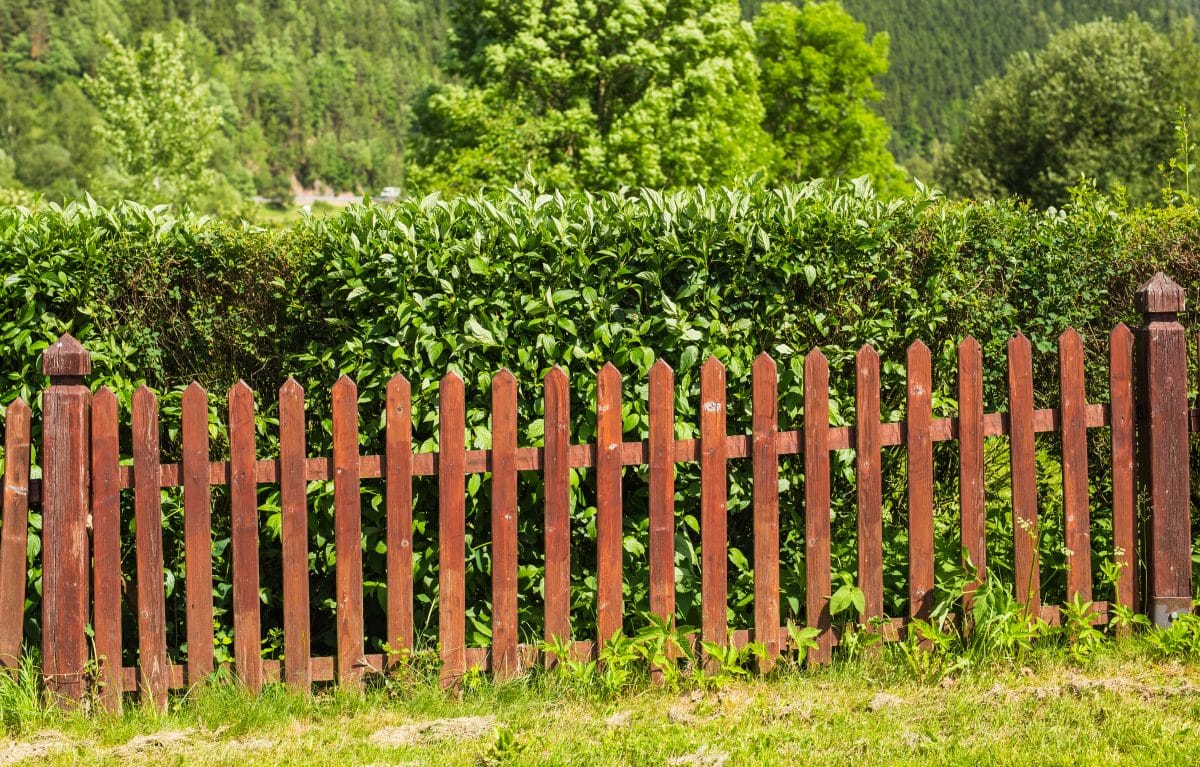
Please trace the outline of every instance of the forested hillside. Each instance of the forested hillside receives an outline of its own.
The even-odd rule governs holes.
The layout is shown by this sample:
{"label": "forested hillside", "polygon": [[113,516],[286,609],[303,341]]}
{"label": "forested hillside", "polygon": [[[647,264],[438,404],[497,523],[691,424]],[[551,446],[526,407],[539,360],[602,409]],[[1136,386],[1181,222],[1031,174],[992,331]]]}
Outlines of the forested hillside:
{"label": "forested hillside", "polygon": [[[940,152],[940,145],[956,138],[965,120],[966,102],[978,84],[1001,72],[1008,57],[1015,52],[1044,47],[1052,32],[1106,16],[1120,19],[1133,12],[1163,30],[1179,19],[1200,17],[1200,0],[919,0],[842,0],[842,5],[873,32],[886,31],[890,38],[890,71],[879,80],[885,98],[876,106],[893,129],[892,148],[899,160],[917,172],[929,167],[920,160],[933,160]],[[742,0],[745,15],[754,15],[761,0]]]}
{"label": "forested hillside", "polygon": [[214,157],[221,175],[241,194],[276,195],[289,189],[293,176],[306,187],[319,180],[338,189],[352,190],[401,182],[409,103],[435,74],[446,34],[445,1],[436,0],[10,0],[0,4],[0,188],[9,180],[60,198],[80,194],[101,163],[94,129],[98,116],[79,83],[82,75],[94,73],[109,34],[125,45],[135,45],[146,31],[184,32],[190,61],[210,83],[227,125]]}

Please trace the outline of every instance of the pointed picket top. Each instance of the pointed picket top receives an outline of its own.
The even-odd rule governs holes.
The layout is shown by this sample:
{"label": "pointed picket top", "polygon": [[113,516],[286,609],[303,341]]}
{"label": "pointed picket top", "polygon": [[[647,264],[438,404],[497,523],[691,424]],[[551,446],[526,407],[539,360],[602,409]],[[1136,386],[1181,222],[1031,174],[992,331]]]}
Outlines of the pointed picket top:
{"label": "pointed picket top", "polygon": [[873,362],[878,365],[879,358],[878,351],[869,343],[861,346],[856,355],[856,363],[860,365]]}
{"label": "pointed picket top", "polygon": [[1110,334],[1110,344],[1118,341],[1123,342],[1132,343],[1133,339],[1133,332],[1128,326],[1123,323],[1118,323],[1113,329]]}
{"label": "pointed picket top", "polygon": [[1073,328],[1069,327],[1059,335],[1058,342],[1060,351],[1065,348],[1082,349],[1082,339],[1079,333]]}
{"label": "pointed picket top", "polygon": [[705,371],[711,370],[723,372],[725,371],[725,366],[714,355],[710,355],[705,361],[702,366],[702,376]]}
{"label": "pointed picket top", "polygon": [[493,389],[498,385],[504,386],[507,385],[516,386],[517,382],[512,372],[507,368],[503,368],[493,375],[492,382]]}
{"label": "pointed picket top", "polygon": [[133,392],[132,399],[133,406],[136,407],[140,404],[148,402],[150,406],[156,406],[157,402],[156,394],[147,386],[145,384],[141,385]]}
{"label": "pointed picket top", "polygon": [[388,391],[399,390],[399,391],[410,390],[411,386],[409,381],[403,374],[397,373],[390,378],[386,387]]}
{"label": "pointed picket top", "polygon": [[197,382],[193,380],[185,389],[183,393],[183,400],[189,400],[199,397],[207,400],[207,390]]}
{"label": "pointed picket top", "polygon": [[439,383],[439,387],[443,386],[456,384],[462,387],[463,383],[463,378],[459,373],[453,370],[449,370],[443,377]]}
{"label": "pointed picket top", "polygon": [[244,400],[253,400],[254,396],[254,392],[243,379],[239,379],[229,390],[228,395],[229,402]]}
{"label": "pointed picket top", "polygon": [[335,394],[340,392],[353,393],[354,396],[357,396],[357,385],[355,381],[347,375],[343,373],[333,385],[332,389]]}
{"label": "pointed picket top", "polygon": [[46,348],[43,353],[42,358],[43,373],[48,376],[55,377],[74,377],[85,376],[91,373],[91,355],[70,333],[64,333],[57,341]]}
{"label": "pointed picket top", "polygon": [[598,377],[606,378],[611,381],[615,381],[619,383],[621,380],[621,374],[618,369],[614,366],[612,362],[606,362],[599,372]]}
{"label": "pointed picket top", "polygon": [[927,357],[931,355],[930,349],[921,339],[917,339],[910,344],[907,349],[907,354],[911,357],[914,355],[919,355]]}
{"label": "pointed picket top", "polygon": [[960,355],[965,352],[980,354],[982,350],[982,348],[978,341],[971,335],[968,335],[963,338],[958,347]]}
{"label": "pointed picket top", "polygon": [[813,347],[805,356],[805,362],[806,366],[810,364],[827,364],[827,360],[820,347]]}
{"label": "pointed picket top", "polygon": [[777,372],[777,366],[775,360],[766,352],[764,351],[756,356],[752,364],[752,375],[756,376],[761,375],[775,375]]}
{"label": "pointed picket top", "polygon": [[289,376],[279,390],[280,396],[303,397],[305,393],[304,389],[294,377]]}
{"label": "pointed picket top", "polygon": [[1151,279],[1138,288],[1135,294],[1135,302],[1138,309],[1147,314],[1163,314],[1178,313],[1184,311],[1186,303],[1186,294],[1184,289],[1160,271],[1155,274]]}
{"label": "pointed picket top", "polygon": [[674,372],[672,366],[660,357],[650,368],[650,376],[652,379],[657,376],[661,376],[665,374],[673,375]]}
{"label": "pointed picket top", "polygon": [[[27,404],[22,398],[18,397],[9,404],[6,409],[6,422],[10,421],[11,419],[26,416],[32,412]],[[104,391],[108,391],[109,396],[113,396],[111,392],[104,388]]]}
{"label": "pointed picket top", "polygon": [[548,385],[552,383],[555,385],[566,385],[570,382],[564,369],[558,365],[553,365],[546,373],[544,377],[544,383]]}
{"label": "pointed picket top", "polygon": [[1031,344],[1028,338],[1022,333],[1018,331],[1008,340],[1007,347],[1010,358],[1015,354],[1019,352],[1031,353]]}

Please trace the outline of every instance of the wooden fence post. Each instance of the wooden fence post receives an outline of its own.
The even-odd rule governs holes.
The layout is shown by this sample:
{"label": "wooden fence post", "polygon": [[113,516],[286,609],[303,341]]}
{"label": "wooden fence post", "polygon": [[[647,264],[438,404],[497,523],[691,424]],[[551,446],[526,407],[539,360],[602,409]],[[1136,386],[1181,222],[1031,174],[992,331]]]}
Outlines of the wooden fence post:
{"label": "wooden fence post", "polygon": [[1157,626],[1168,626],[1176,614],[1191,611],[1191,569],[1188,380],[1187,369],[1187,334],[1177,316],[1185,307],[1185,293],[1181,287],[1160,272],[1137,290],[1136,297],[1137,307],[1143,313],[1144,323],[1138,336],[1138,444],[1142,478],[1149,503],[1148,516],[1143,525],[1146,536],[1149,573],[1148,594],[1149,615]]}
{"label": "wooden fence post", "polygon": [[43,525],[43,661],[47,690],[51,697],[60,701],[80,700],[84,692],[84,672],[88,662],[88,643],[85,631],[89,618],[90,588],[88,528],[90,487],[89,458],[91,394],[83,379],[91,372],[90,355],[71,334],[65,334],[43,352],[43,371],[51,380],[43,395],[43,490],[42,501]]}

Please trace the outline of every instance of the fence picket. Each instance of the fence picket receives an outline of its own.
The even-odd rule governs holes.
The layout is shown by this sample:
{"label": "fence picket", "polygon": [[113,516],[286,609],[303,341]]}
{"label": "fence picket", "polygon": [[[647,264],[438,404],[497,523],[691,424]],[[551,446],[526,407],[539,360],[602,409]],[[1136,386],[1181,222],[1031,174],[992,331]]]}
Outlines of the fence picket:
{"label": "fence picket", "polygon": [[0,531],[0,669],[15,668],[20,661],[24,619],[27,566],[29,475],[31,447],[31,410],[25,402],[18,398],[7,406],[5,420],[5,472],[3,478],[3,504]]}
{"label": "fence picket", "polygon": [[1031,344],[1025,336],[1019,333],[1009,340],[1007,345],[1010,433],[1010,458],[1014,552],[1015,595],[1019,601],[1026,605],[1031,615],[1040,616],[1040,578],[1038,548],[1038,500],[1036,472],[1034,428],[1034,403]]}
{"label": "fence picket", "polygon": [[830,485],[828,377],[828,362],[819,349],[814,349],[805,357],[804,374],[804,441],[806,556],[806,609],[807,625],[820,630],[816,647],[809,650],[808,659],[810,663],[824,664],[831,662],[833,642],[829,601],[831,594]]}
{"label": "fence picket", "polygon": [[414,649],[413,586],[413,499],[412,478],[413,474],[411,388],[406,378],[397,374],[389,381],[386,394],[387,404],[385,431],[386,466],[385,471],[387,520],[386,524],[387,566],[387,642],[394,658]]}
{"label": "fence picket", "polygon": [[163,574],[163,550],[160,487],[160,459],[157,397],[144,385],[135,391],[132,400],[133,464],[135,498],[139,655],[142,692],[160,710],[165,710],[170,680],[170,666],[166,638],[166,613]]}
{"label": "fence picket", "polygon": [[308,691],[312,685],[310,668],[311,640],[309,584],[307,502],[304,464],[306,453],[306,411],[304,390],[294,378],[288,378],[279,391],[280,494],[283,598],[284,660],[283,666],[284,680],[291,687]]}
{"label": "fence picket", "polygon": [[882,490],[880,428],[879,356],[872,346],[866,345],[856,354],[856,456],[858,527],[858,581],[864,595],[866,609],[861,617],[867,619],[883,617],[882,514]]}
{"label": "fence picket", "polygon": [[119,416],[117,399],[110,389],[103,387],[93,394],[91,414],[91,451],[93,542],[93,626],[98,667],[101,702],[108,711],[116,713],[122,706],[122,630],[121,597],[122,593],[119,461]]}
{"label": "fence picket", "polygon": [[518,601],[517,588],[518,566],[517,490],[518,476],[516,465],[517,439],[517,382],[509,370],[501,370],[492,380],[492,579],[493,602],[492,671],[498,680],[512,678],[519,671],[518,644]]}
{"label": "fence picket", "polygon": [[336,573],[338,680],[344,686],[360,686],[364,668],[364,639],[360,464],[358,437],[357,385],[344,374],[334,385],[332,393],[335,527]]}
{"label": "fence picket", "polygon": [[596,410],[597,424],[596,472],[597,514],[597,630],[599,643],[603,645],[621,631],[623,622],[622,571],[623,528],[622,515],[622,468],[621,447],[623,439],[621,375],[611,363],[607,363],[597,376]]}
{"label": "fence picket", "polygon": [[[550,643],[556,639],[564,641],[571,639],[570,614],[570,424],[569,411],[570,403],[569,382],[563,370],[556,366],[549,370],[544,379],[544,474],[545,619],[545,640]],[[548,657],[548,662],[553,663],[555,659]]]}
{"label": "fence picket", "polygon": [[184,392],[181,403],[182,417],[182,444],[181,467],[184,495],[186,624],[188,640],[188,682],[195,685],[212,673],[214,668],[211,493],[209,478],[209,445],[207,392],[193,381]]}
{"label": "fence picket", "polygon": [[728,553],[727,522],[726,403],[725,367],[711,355],[702,366],[700,387],[701,499],[701,523],[702,637],[705,641],[721,645],[727,644],[727,587]]}
{"label": "fence picket", "polygon": [[755,359],[752,369],[752,423],[754,575],[755,640],[766,648],[766,657],[760,664],[760,672],[770,671],[780,650],[779,516],[779,461],[776,442],[778,430],[777,397],[777,365],[769,355],[762,353]]}
{"label": "fence picket", "polygon": [[235,669],[238,678],[252,692],[260,691],[262,682],[259,556],[258,504],[255,468],[256,454],[254,393],[243,380],[231,387],[228,397],[229,425],[231,532],[233,577],[234,647]]}
{"label": "fence picket", "polygon": [[660,358],[652,367],[649,374],[649,438],[648,442],[649,484],[648,510],[649,520],[649,595],[651,612],[669,624],[673,624],[675,613],[675,531],[674,488],[675,467],[674,460],[674,376],[672,368]]}
{"label": "fence picket", "polygon": [[1123,324],[1118,324],[1110,334],[1110,365],[1111,437],[1113,468],[1112,488],[1113,494],[1113,529],[1114,561],[1121,567],[1116,586],[1117,603],[1138,610],[1137,569],[1137,531],[1135,475],[1136,467],[1135,444],[1135,406],[1133,377],[1134,363],[1134,334]]}
{"label": "fence picket", "polygon": [[[958,366],[960,483],[961,533],[963,547],[971,565],[978,574],[977,584],[983,581],[986,571],[986,528],[984,484],[984,415],[981,347],[974,338],[967,336],[958,347]],[[975,590],[969,587],[968,592]]]}
{"label": "fence picket", "polygon": [[935,594],[933,492],[933,457],[931,433],[932,411],[932,376],[930,351],[922,341],[915,341],[907,350],[906,380],[907,388],[906,414],[907,426],[906,440],[909,517],[909,611],[911,617],[928,620],[934,605]]}
{"label": "fence picket", "polygon": [[465,398],[463,379],[451,371],[442,379],[439,389],[439,454],[438,463],[439,485],[439,633],[442,661],[441,680],[444,687],[456,684],[466,670],[465,635]]}
{"label": "fence picket", "polygon": [[1090,524],[1089,520],[1088,468],[1086,421],[1086,398],[1082,339],[1075,330],[1070,328],[1061,334],[1058,341],[1060,369],[1062,467],[1066,546],[1068,550],[1067,596],[1069,600],[1079,596],[1085,601],[1091,601],[1092,594]]}

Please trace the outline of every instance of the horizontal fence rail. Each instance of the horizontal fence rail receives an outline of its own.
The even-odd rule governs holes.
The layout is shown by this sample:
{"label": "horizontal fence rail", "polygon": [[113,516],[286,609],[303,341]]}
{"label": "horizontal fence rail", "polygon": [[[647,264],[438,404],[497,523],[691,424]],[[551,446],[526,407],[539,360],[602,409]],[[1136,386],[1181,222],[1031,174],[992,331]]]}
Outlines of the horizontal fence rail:
{"label": "horizontal fence rail", "polygon": [[[103,387],[85,397],[90,361],[80,344],[67,335],[45,354],[43,480],[30,481],[30,408],[18,399],[6,411],[0,567],[0,664],[13,665],[21,655],[29,503],[40,502],[44,517],[44,611],[44,661],[49,689],[68,699],[80,697],[89,653],[94,652],[102,701],[112,709],[135,690],[162,708],[171,689],[196,683],[214,672],[212,488],[229,488],[234,673],[251,691],[276,680],[304,690],[324,680],[355,687],[414,647],[413,478],[438,477],[438,629],[443,681],[452,685],[471,667],[487,668],[500,679],[554,658],[518,641],[518,517],[520,472],[540,472],[544,483],[545,639],[570,641],[583,658],[623,630],[623,467],[647,466],[650,612],[669,622],[675,620],[676,465],[697,462],[700,480],[701,623],[697,640],[763,644],[766,671],[790,644],[780,608],[782,596],[802,597],[807,624],[819,631],[809,662],[827,663],[839,638],[831,619],[831,451],[854,450],[857,521],[857,583],[866,601],[861,620],[876,623],[886,641],[901,636],[908,619],[930,617],[934,590],[934,444],[953,441],[958,448],[961,542],[967,564],[986,572],[984,439],[1006,436],[1009,447],[1015,593],[1034,614],[1057,623],[1061,607],[1041,604],[1035,434],[1057,434],[1060,444],[1068,595],[1091,601],[1093,556],[1109,557],[1120,567],[1114,595],[1120,604],[1138,609],[1138,482],[1148,498],[1148,609],[1160,622],[1171,611],[1192,608],[1188,435],[1200,422],[1186,398],[1186,336],[1177,319],[1183,291],[1159,274],[1138,292],[1146,323],[1138,335],[1119,324],[1109,338],[1107,403],[1085,399],[1083,341],[1069,328],[1058,338],[1059,402],[1054,408],[1035,409],[1032,355],[1029,339],[1014,335],[1007,347],[1008,410],[984,413],[982,353],[971,337],[958,347],[957,417],[933,418],[931,352],[918,341],[906,353],[905,420],[881,422],[879,356],[867,345],[855,357],[854,426],[830,425],[829,363],[818,348],[804,357],[803,424],[779,424],[776,362],[764,353],[752,363],[750,434],[728,434],[725,367],[713,357],[701,366],[697,439],[676,439],[674,371],[661,359],[649,371],[647,440],[628,440],[622,425],[623,377],[610,363],[597,372],[594,443],[572,444],[568,378],[554,367],[544,378],[544,444],[518,445],[517,380],[506,370],[492,378],[492,448],[467,450],[464,383],[454,372],[439,382],[438,452],[414,452],[411,385],[399,374],[386,385],[383,455],[360,455],[358,388],[347,376],[332,386],[332,453],[326,458],[306,454],[306,391],[291,378],[278,391],[278,456],[259,457],[255,434],[256,394],[241,381],[228,392],[228,456],[215,461],[209,446],[208,392],[193,382],[181,396],[179,463],[162,463],[158,398],[144,386],[134,393],[129,415],[133,454],[122,457],[118,435],[122,417],[115,394]],[[307,481],[332,480],[335,548],[336,653],[312,657]],[[491,646],[468,647],[466,629],[466,477],[491,473]],[[753,628],[729,632],[727,496],[730,461],[749,459],[753,482]],[[571,636],[570,468],[595,470],[596,624],[586,637]],[[906,457],[909,615],[884,614],[882,448],[901,447]],[[379,638],[392,655],[366,653],[360,482],[378,478],[385,482],[386,636]],[[279,486],[283,661],[262,659],[259,485]],[[167,635],[161,489],[182,487],[187,664],[173,663]],[[804,467],[805,594],[780,594],[780,458],[799,455]],[[1114,551],[1094,552],[1090,536],[1089,474],[1111,470]],[[136,582],[137,667],[123,666],[122,582],[131,574]],[[122,492],[131,492],[136,526],[134,573],[122,571]],[[1108,428],[1112,466],[1088,466],[1088,429]],[[1096,603],[1097,622],[1107,621],[1108,602]]]}

